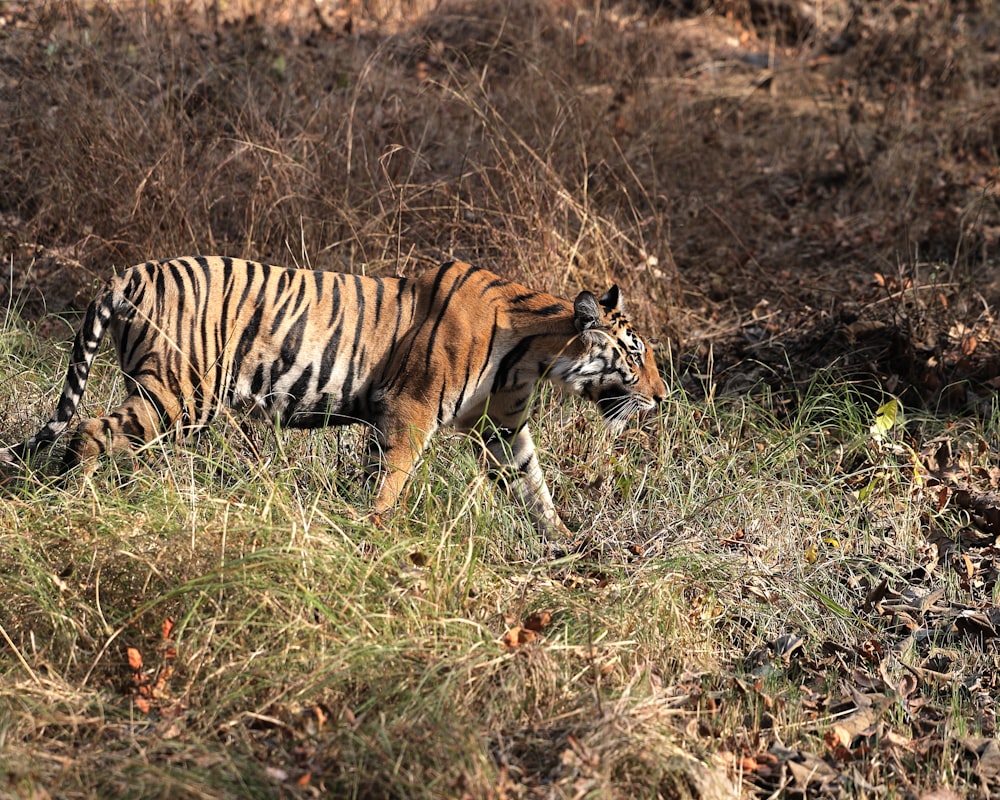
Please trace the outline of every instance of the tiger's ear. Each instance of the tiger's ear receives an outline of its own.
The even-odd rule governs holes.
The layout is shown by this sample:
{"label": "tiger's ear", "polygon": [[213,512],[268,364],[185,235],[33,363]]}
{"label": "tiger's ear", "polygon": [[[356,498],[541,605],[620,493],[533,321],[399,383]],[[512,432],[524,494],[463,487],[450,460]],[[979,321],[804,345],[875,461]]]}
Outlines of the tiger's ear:
{"label": "tiger's ear", "polygon": [[583,290],[574,301],[574,323],[577,330],[582,332],[601,326],[601,311],[593,294]]}
{"label": "tiger's ear", "polygon": [[618,286],[616,284],[611,286],[608,290],[600,299],[600,304],[609,312],[617,312],[621,314],[625,312],[623,303]]}

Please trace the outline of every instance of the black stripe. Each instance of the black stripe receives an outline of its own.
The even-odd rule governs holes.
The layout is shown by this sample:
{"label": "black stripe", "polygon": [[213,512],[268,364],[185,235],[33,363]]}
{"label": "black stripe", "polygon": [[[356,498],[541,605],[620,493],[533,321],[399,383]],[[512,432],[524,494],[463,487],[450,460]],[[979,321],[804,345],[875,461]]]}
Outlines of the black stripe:
{"label": "black stripe", "polygon": [[283,421],[287,423],[307,390],[313,373],[313,365],[309,363],[295,382],[290,389],[292,399],[286,410]]}
{"label": "black stripe", "polygon": [[568,314],[567,309],[562,304],[551,304],[538,308],[514,308],[510,309],[510,313],[529,314],[534,316],[551,317]]}
{"label": "black stripe", "polygon": [[365,300],[363,292],[362,282],[359,276],[353,276],[355,289],[357,298],[356,317],[354,321],[355,331],[354,340],[348,365],[348,369],[343,386],[343,396],[346,400],[352,397],[354,389],[354,382],[356,369],[361,363],[358,352],[364,323],[365,311]]}
{"label": "black stripe", "polygon": [[445,419],[444,410],[444,405],[446,397],[447,379],[445,375],[442,379],[441,389],[439,395],[437,418],[439,423],[444,423]]}
{"label": "black stripe", "polygon": [[329,380],[336,365],[343,325],[341,310],[340,282],[339,277],[334,285],[331,295],[331,314],[327,327],[330,332],[324,347],[320,362],[320,373],[318,380],[320,385],[325,385]]}
{"label": "black stripe", "polygon": [[478,386],[492,361],[493,353],[499,328],[499,310],[494,307],[494,317],[491,329],[489,341],[485,358],[476,379],[476,386]]}
{"label": "black stripe", "polygon": [[467,358],[464,378],[461,390],[453,408],[452,419],[458,416],[465,401],[466,390],[468,389],[472,366],[471,359]]}
{"label": "black stripe", "polygon": [[255,311],[243,331],[233,356],[234,372],[239,373],[244,359],[251,350],[259,334],[260,325],[264,310],[263,305],[258,305]]}
{"label": "black stripe", "polygon": [[[474,272],[480,271],[481,268],[472,267],[454,281],[442,303],[429,335],[426,347],[426,368],[430,369],[432,357],[435,349],[437,333],[444,318],[448,311],[448,307],[453,297]],[[439,284],[435,281],[435,290],[431,297],[436,297]],[[444,270],[441,270],[438,277],[441,277]]]}
{"label": "black stripe", "polygon": [[506,385],[510,371],[515,367],[532,345],[533,341],[536,337],[532,336],[527,336],[519,341],[503,358],[500,363],[493,384],[492,391],[497,391]]}
{"label": "black stripe", "polygon": [[483,296],[493,289],[504,287],[510,285],[510,281],[501,278],[497,278],[485,285],[482,290],[480,296]]}

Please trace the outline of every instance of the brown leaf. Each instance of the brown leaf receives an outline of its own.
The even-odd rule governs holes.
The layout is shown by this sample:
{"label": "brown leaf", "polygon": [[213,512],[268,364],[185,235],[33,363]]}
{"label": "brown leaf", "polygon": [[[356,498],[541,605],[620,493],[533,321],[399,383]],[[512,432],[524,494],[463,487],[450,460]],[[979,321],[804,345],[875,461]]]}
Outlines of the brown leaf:
{"label": "brown leaf", "polygon": [[[783,634],[773,641],[771,645],[774,652],[780,656],[785,665],[789,664],[793,655],[803,647],[804,639],[793,634]],[[797,654],[801,655],[801,651]]]}
{"label": "brown leaf", "polygon": [[913,741],[910,739],[891,730],[885,730],[881,736],[881,743],[887,744],[909,750],[913,748]]}
{"label": "brown leaf", "polygon": [[940,512],[945,506],[951,494],[950,488],[944,485],[940,485],[936,491],[937,496],[936,503],[936,511]]}
{"label": "brown leaf", "polygon": [[170,640],[175,623],[173,619],[167,616],[163,621],[161,628],[162,641],[166,642]]}
{"label": "brown leaf", "polygon": [[551,612],[545,610],[531,614],[523,620],[523,627],[529,631],[540,632],[547,626],[551,620]]}
{"label": "brown leaf", "polygon": [[1000,741],[994,738],[987,741],[978,751],[979,759],[979,763],[976,770],[978,775],[982,778],[988,781],[994,781],[1000,773]]}
{"label": "brown leaf", "polygon": [[900,680],[897,690],[901,697],[906,698],[913,694],[919,686],[919,682],[917,677],[911,674],[905,674]]}
{"label": "brown leaf", "polygon": [[127,647],[127,655],[129,666],[133,671],[138,672],[143,668],[143,659],[139,650],[134,647]]}
{"label": "brown leaf", "polygon": [[536,632],[517,626],[512,626],[504,635],[500,640],[508,649],[513,650],[531,643],[535,641],[539,636]]}
{"label": "brown leaf", "polygon": [[998,632],[991,619],[984,613],[971,609],[967,609],[960,612],[955,621],[955,626],[957,630],[969,636],[984,639],[990,639],[998,637]]}
{"label": "brown leaf", "polygon": [[855,649],[858,655],[869,663],[878,664],[884,656],[884,651],[880,643],[875,638],[871,638],[861,643]]}
{"label": "brown leaf", "polygon": [[167,666],[162,669],[156,676],[156,680],[150,690],[150,696],[157,698],[165,697],[169,695],[167,685],[173,674],[173,667]]}
{"label": "brown leaf", "polygon": [[797,787],[804,790],[811,784],[817,784],[821,786],[836,782],[840,776],[838,772],[819,758],[807,752],[801,751],[797,754],[803,761],[788,760],[787,765]]}
{"label": "brown leaf", "polygon": [[824,734],[824,744],[838,760],[846,762],[852,760],[853,756],[850,748],[852,740],[852,734],[845,728],[836,724]]}

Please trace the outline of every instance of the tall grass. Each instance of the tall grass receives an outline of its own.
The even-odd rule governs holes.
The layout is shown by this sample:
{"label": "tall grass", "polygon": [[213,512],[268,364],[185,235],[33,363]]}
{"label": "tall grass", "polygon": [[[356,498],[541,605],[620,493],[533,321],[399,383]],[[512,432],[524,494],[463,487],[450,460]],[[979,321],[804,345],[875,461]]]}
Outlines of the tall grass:
{"label": "tall grass", "polygon": [[[196,440],[104,464],[93,477],[55,488],[41,459],[35,469],[7,481],[0,515],[0,576],[6,595],[0,618],[5,644],[0,725],[9,783],[20,796],[43,787],[54,796],[304,796],[315,789],[337,796],[392,797],[492,796],[531,791],[562,796],[673,796],[692,780],[725,781],[724,773],[691,757],[719,747],[689,730],[703,697],[722,689],[719,676],[755,669],[750,654],[792,631],[813,651],[825,640],[859,640],[870,631],[842,571],[875,555],[902,564],[913,558],[920,525],[916,512],[895,509],[889,478],[886,501],[856,502],[851,492],[867,471],[896,469],[869,451],[870,405],[847,385],[813,386],[792,419],[749,401],[696,402],[674,392],[660,417],[616,440],[601,430],[591,409],[543,395],[537,427],[543,462],[566,514],[580,526],[581,552],[552,562],[520,512],[483,483],[476,461],[462,440],[441,439],[432,447],[403,507],[379,529],[369,525],[357,465],[363,442],[355,432],[258,433],[254,456],[239,425],[223,422]],[[11,318],[1,337],[21,361],[4,357],[0,410],[6,420],[25,395],[41,396],[61,378],[64,355]],[[756,712],[751,697],[708,715],[709,724],[740,730]],[[108,368],[97,370],[88,392],[90,406],[110,403],[118,380]],[[143,655],[142,673],[158,688],[149,709],[141,707],[128,647]],[[804,733],[802,713],[790,698],[780,722],[786,738]],[[503,639],[542,611],[552,616],[529,641]],[[795,679],[772,669],[767,691],[792,698]],[[18,387],[10,364],[34,383]],[[826,456],[840,447],[840,463]]]}

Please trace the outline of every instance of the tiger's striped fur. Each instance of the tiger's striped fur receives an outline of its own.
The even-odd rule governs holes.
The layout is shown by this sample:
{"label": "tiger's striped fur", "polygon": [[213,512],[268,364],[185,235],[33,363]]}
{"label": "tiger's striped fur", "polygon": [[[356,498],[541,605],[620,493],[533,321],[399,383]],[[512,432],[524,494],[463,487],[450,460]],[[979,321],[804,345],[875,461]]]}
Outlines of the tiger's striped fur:
{"label": "tiger's striped fur", "polygon": [[484,269],[453,261],[417,278],[383,278],[284,268],[224,257],[189,257],[147,262],[128,268],[110,280],[91,304],[76,338],[63,390],[52,419],[26,442],[0,451],[0,463],[15,463],[50,444],[65,430],[77,410],[101,337],[110,329],[129,392],[124,402],[107,416],[79,421],[63,459],[64,471],[107,451],[148,443],[164,433],[192,431],[206,425],[225,408],[245,408],[285,426],[306,428],[362,422],[373,428],[372,458],[379,475],[373,510],[381,514],[394,506],[429,437],[442,425],[479,433],[488,455],[491,476],[514,490],[542,534],[565,533],[540,469],[526,419],[538,380],[546,379],[596,403],[609,423],[620,428],[632,413],[652,409],[666,394],[650,348],[627,322],[616,286],[599,301],[586,291],[571,302],[510,282]]}

